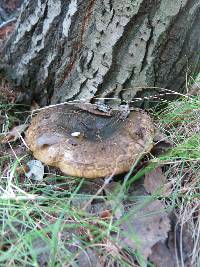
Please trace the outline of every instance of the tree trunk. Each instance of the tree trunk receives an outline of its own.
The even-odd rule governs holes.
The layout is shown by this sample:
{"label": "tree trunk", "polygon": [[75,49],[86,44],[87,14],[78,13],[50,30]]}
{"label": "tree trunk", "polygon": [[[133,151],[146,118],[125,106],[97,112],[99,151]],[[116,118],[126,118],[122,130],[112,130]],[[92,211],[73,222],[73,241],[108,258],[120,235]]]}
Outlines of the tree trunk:
{"label": "tree trunk", "polygon": [[185,83],[186,75],[195,74],[200,68],[199,52],[200,44],[200,4],[199,0],[100,0],[30,0],[25,2],[15,31],[3,50],[1,68],[6,76],[12,81],[15,86],[23,90],[28,100],[34,99],[42,105],[78,99],[83,99],[93,102],[100,98],[116,98],[120,101],[131,101],[149,94],[154,94],[157,90],[147,87],[154,87],[165,88],[179,92],[183,90]]}

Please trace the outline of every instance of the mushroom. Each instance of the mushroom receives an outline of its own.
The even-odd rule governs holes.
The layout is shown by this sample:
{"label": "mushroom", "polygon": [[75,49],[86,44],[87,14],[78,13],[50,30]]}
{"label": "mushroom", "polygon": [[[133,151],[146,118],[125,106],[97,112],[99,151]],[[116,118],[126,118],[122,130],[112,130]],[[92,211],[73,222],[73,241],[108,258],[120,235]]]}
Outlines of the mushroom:
{"label": "mushroom", "polygon": [[126,118],[122,116],[122,111],[110,109],[108,112],[101,112],[95,105],[89,104],[87,109],[87,104],[81,106],[80,104],[66,104],[52,107],[48,107],[39,112],[33,119],[31,124],[26,133],[26,141],[35,158],[48,165],[58,167],[64,173],[71,176],[90,178],[96,178],[123,173],[129,171],[131,167],[141,154],[149,152],[152,146],[152,142],[154,135],[154,127],[151,118],[145,112],[137,110],[131,111]]}

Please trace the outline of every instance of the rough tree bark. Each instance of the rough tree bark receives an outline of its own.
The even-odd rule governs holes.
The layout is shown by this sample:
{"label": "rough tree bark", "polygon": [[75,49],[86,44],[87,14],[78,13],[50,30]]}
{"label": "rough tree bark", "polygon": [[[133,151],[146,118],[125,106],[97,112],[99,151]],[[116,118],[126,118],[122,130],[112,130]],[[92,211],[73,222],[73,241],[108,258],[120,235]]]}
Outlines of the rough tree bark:
{"label": "rough tree bark", "polygon": [[116,98],[130,102],[134,101],[134,97],[140,97],[156,91],[145,87],[160,87],[180,92],[184,88],[186,75],[199,71],[200,63],[199,59],[200,37],[200,0],[194,0],[81,0],[30,0],[25,2],[17,26],[16,30],[8,42],[3,51],[0,67],[15,86],[23,90],[27,99],[34,99],[41,104],[55,103],[77,99],[86,99],[92,102],[99,98]]}

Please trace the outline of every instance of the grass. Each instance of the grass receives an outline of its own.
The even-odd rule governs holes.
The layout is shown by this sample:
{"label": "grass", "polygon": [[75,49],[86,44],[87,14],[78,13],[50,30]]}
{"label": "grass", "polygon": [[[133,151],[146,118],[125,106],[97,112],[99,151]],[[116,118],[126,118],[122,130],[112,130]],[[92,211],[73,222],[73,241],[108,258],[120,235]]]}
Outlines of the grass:
{"label": "grass", "polygon": [[[4,152],[10,151],[0,156],[0,172],[1,176],[0,187],[0,266],[78,266],[89,258],[92,267],[103,263],[107,266],[145,266],[145,261],[141,253],[132,251],[128,246],[123,246],[118,237],[120,224],[123,220],[128,221],[129,217],[125,214],[116,221],[115,214],[124,211],[119,208],[125,203],[125,212],[128,205],[132,206],[139,198],[139,205],[136,210],[152,199],[162,199],[169,210],[173,210],[177,218],[176,224],[180,229],[180,240],[182,240],[179,256],[182,266],[184,266],[183,243],[183,233],[186,223],[191,233],[193,241],[193,248],[190,256],[193,266],[199,264],[200,244],[200,215],[199,210],[200,188],[200,136],[199,132],[200,124],[200,97],[184,97],[171,103],[161,112],[153,111],[153,115],[156,121],[156,127],[160,129],[164,138],[173,143],[173,149],[160,156],[151,156],[148,165],[125,176],[124,183],[109,195],[102,194],[105,184],[91,181],[63,176],[54,170],[47,170],[43,182],[37,183],[24,177],[23,172],[19,172],[19,167],[24,165],[31,157],[26,150],[17,158],[10,153],[17,150],[21,144],[20,140],[13,144],[1,146],[0,151]],[[147,173],[158,166],[162,166],[171,188],[166,194],[158,193],[152,196],[136,195],[129,195],[128,190]],[[4,133],[13,126],[15,121],[25,122],[26,118],[16,113],[16,108],[6,103],[1,105],[1,114],[5,119],[0,130]],[[91,212],[91,201],[96,209],[100,201],[100,209]]]}

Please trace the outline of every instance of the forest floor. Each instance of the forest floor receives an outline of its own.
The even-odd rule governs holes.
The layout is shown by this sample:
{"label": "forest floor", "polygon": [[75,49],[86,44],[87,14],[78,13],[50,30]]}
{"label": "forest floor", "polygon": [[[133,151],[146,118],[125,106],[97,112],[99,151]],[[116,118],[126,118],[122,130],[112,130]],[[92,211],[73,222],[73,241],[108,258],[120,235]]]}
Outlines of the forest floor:
{"label": "forest floor", "polygon": [[[129,173],[108,179],[83,179],[64,176],[56,169],[44,165],[40,162],[35,160],[28,149],[24,138],[26,129],[29,124],[33,110],[39,107],[34,102],[32,107],[20,105],[15,102],[17,95],[8,87],[3,82],[0,86],[0,233],[0,266],[76,266],[80,267],[107,266],[120,266],[193,267],[200,266],[200,100],[200,96],[183,95],[173,102],[165,103],[164,108],[147,110],[154,120],[157,132],[153,148],[150,153],[137,162]],[[13,30],[22,0],[3,0],[0,4],[0,48]],[[34,171],[34,175],[30,175],[30,170]]]}
{"label": "forest floor", "polygon": [[[15,104],[15,95],[9,88],[2,84],[1,88],[0,109],[0,126],[1,130],[0,161],[0,266],[156,266],[165,267],[186,266],[191,267],[200,265],[200,119],[200,97],[185,95],[172,102],[168,102],[161,112],[158,108],[147,111],[154,120],[157,133],[152,151],[135,165],[132,172],[112,178],[108,184],[106,179],[83,179],[64,176],[56,169],[41,165],[38,173],[38,163],[27,149],[24,134],[32,113],[29,107]],[[30,176],[29,171],[34,169],[35,176]],[[36,108],[35,104],[32,109]]]}

